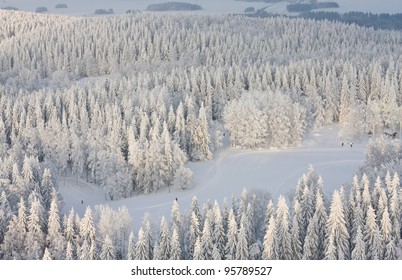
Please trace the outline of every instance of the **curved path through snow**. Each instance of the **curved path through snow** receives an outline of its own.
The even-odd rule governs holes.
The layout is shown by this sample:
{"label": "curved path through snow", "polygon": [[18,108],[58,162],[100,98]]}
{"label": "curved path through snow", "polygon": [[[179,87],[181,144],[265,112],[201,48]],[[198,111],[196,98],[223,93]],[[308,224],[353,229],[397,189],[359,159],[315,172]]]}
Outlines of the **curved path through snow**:
{"label": "curved path through snow", "polygon": [[[173,199],[178,198],[181,212],[185,213],[190,209],[193,196],[197,196],[200,207],[208,200],[212,203],[216,200],[221,204],[226,196],[229,202],[233,196],[239,197],[243,189],[252,190],[257,189],[269,192],[275,200],[282,194],[286,195],[295,189],[298,180],[308,170],[310,163],[319,175],[323,176],[325,192],[329,195],[343,184],[350,183],[352,178],[364,161],[364,157],[367,141],[355,144],[351,147],[346,145],[342,148],[338,136],[339,126],[332,125],[316,130],[298,147],[284,150],[268,150],[254,151],[233,149],[228,147],[228,142],[226,138],[223,146],[215,152],[214,159],[206,162],[191,162],[187,165],[194,173],[194,186],[189,190],[185,191],[177,190],[171,187],[171,191],[165,189],[156,194],[142,195],[117,201],[105,201],[104,193],[97,187],[89,183],[79,180],[77,185],[76,178],[63,178],[59,180],[60,191],[64,198],[65,204],[63,211],[67,212],[73,207],[82,216],[87,205],[93,206],[106,203],[113,208],[117,208],[123,205],[127,207],[133,219],[134,224],[138,225],[147,211],[158,223],[162,215],[169,217]],[[85,201],[81,205],[81,200]]]}

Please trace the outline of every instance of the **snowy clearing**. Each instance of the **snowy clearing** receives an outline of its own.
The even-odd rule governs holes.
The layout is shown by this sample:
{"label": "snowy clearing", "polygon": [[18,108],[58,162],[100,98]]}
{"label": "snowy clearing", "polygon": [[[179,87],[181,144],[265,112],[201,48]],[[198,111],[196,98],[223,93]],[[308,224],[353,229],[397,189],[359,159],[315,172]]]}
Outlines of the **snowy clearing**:
{"label": "snowy clearing", "polygon": [[[223,147],[216,152],[213,160],[205,162],[191,162],[187,165],[194,173],[194,185],[190,190],[184,191],[177,190],[171,187],[170,193],[167,188],[155,194],[137,196],[117,201],[106,201],[109,206],[116,209],[124,205],[127,207],[133,219],[134,227],[138,226],[147,211],[154,221],[158,221],[162,215],[169,217],[173,199],[178,198],[181,212],[185,213],[191,208],[191,201],[194,195],[198,198],[200,206],[209,200],[212,202],[216,200],[221,204],[226,196],[230,204],[232,196],[239,197],[244,188],[249,191],[258,190],[269,192],[276,201],[281,194],[286,196],[294,190],[299,179],[308,169],[311,163],[317,173],[323,177],[324,183],[324,190],[328,196],[343,184],[348,184],[358,169],[363,163],[367,140],[360,143],[354,143],[352,148],[346,144],[342,147],[338,138],[339,126],[331,125],[314,131],[299,147],[285,150],[253,151],[230,149],[226,140]],[[59,190],[63,197],[65,203],[63,211],[67,213],[72,207],[82,216],[86,207],[105,203],[105,195],[101,190],[92,184],[79,180],[78,185],[75,177],[59,178]]]}

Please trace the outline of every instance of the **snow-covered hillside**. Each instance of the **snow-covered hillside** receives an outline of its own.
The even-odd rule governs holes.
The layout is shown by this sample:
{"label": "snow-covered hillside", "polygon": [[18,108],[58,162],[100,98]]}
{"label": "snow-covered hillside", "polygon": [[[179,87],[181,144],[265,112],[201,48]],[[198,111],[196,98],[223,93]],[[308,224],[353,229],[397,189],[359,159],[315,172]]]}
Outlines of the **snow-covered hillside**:
{"label": "snow-covered hillside", "polygon": [[217,151],[213,160],[204,162],[192,162],[187,164],[194,173],[195,180],[193,188],[185,191],[174,189],[166,189],[156,194],[142,195],[116,201],[105,201],[105,195],[98,187],[81,180],[77,180],[73,177],[66,178],[62,177],[58,180],[60,191],[64,199],[65,204],[63,210],[68,213],[72,206],[82,217],[88,205],[92,207],[99,204],[107,204],[116,209],[123,205],[127,207],[133,219],[135,229],[139,226],[144,214],[148,212],[155,221],[159,221],[162,216],[169,217],[173,201],[178,198],[181,212],[185,213],[190,210],[192,198],[196,195],[201,205],[209,200],[212,204],[216,199],[220,205],[226,197],[229,202],[232,197],[239,197],[243,190],[252,191],[258,191],[270,193],[275,202],[280,195],[290,194],[296,187],[298,181],[308,169],[310,165],[321,175],[324,181],[324,191],[328,197],[343,184],[349,184],[363,162],[367,143],[366,139],[360,143],[354,143],[352,148],[345,142],[344,147],[341,146],[341,141],[338,136],[340,127],[336,125],[331,125],[314,131],[299,147],[291,149],[276,150],[246,151],[229,148],[226,141],[224,146]]}

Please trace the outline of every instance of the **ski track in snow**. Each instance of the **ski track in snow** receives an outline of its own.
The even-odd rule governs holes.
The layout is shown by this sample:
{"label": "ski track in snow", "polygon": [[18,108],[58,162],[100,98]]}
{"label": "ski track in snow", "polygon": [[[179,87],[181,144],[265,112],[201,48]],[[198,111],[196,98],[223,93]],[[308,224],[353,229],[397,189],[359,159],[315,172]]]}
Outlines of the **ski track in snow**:
{"label": "ski track in snow", "polygon": [[213,160],[202,162],[190,162],[186,165],[194,172],[194,183],[192,188],[186,191],[175,189],[174,187],[161,189],[157,194],[141,195],[115,201],[105,201],[105,195],[103,191],[93,184],[80,180],[75,177],[62,177],[58,178],[59,190],[64,199],[63,213],[68,213],[72,207],[82,217],[87,206],[95,207],[95,205],[106,204],[115,209],[125,205],[133,218],[133,228],[137,230],[145,213],[149,213],[154,223],[158,224],[162,216],[169,218],[173,200],[178,199],[180,210],[184,215],[190,210],[192,198],[197,195],[200,207],[208,201],[212,204],[216,200],[221,206],[225,197],[230,205],[233,196],[239,197],[244,188],[248,191],[259,190],[270,192],[275,203],[280,195],[288,196],[295,188],[299,179],[306,172],[311,164],[319,175],[323,177],[325,194],[329,197],[333,191],[343,185],[351,183],[352,178],[363,162],[367,144],[367,138],[361,143],[354,144],[352,148],[346,145],[342,148],[338,137],[339,125],[332,125],[317,130],[309,136],[302,144],[295,148],[264,150],[240,150],[229,147],[227,136],[224,140],[224,145],[215,152]]}

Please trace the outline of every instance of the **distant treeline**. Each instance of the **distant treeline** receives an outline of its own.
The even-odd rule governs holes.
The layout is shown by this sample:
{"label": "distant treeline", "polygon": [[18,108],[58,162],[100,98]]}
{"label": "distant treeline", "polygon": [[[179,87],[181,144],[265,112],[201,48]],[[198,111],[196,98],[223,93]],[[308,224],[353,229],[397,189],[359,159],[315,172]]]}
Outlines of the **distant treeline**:
{"label": "distant treeline", "polygon": [[[337,12],[311,11],[302,13],[296,16],[288,16],[291,17],[299,17],[309,19],[335,21],[351,24],[355,24],[359,26],[367,27],[371,27],[375,29],[394,30],[402,30],[402,13],[392,14],[384,13],[380,14],[376,14],[360,12],[350,12],[342,14]],[[265,18],[270,17],[283,17],[283,15],[267,13],[265,10],[259,10],[252,14],[247,14],[248,16],[253,17]]]}
{"label": "distant treeline", "polygon": [[94,12],[94,14],[100,15],[109,14],[114,14],[114,13],[113,9],[107,9],[109,10],[103,9],[96,9]]}
{"label": "distant treeline", "polygon": [[185,11],[198,10],[202,10],[202,8],[200,5],[187,3],[179,2],[165,2],[167,3],[153,4],[149,5],[146,9],[148,11]]}
{"label": "distant treeline", "polygon": [[276,3],[283,2],[283,0],[239,0],[237,1],[248,2],[259,2],[272,3]]}
{"label": "distant treeline", "polygon": [[63,3],[59,4],[58,4],[54,7],[57,9],[64,9],[68,8],[68,5]]}
{"label": "distant treeline", "polygon": [[288,12],[307,12],[311,11],[315,9],[337,8],[339,8],[339,4],[335,2],[311,2],[309,3],[302,3],[288,4],[287,7],[286,6]]}
{"label": "distant treeline", "polygon": [[11,6],[8,6],[0,8],[3,10],[16,10],[14,11],[18,10],[18,8]]}
{"label": "distant treeline", "polygon": [[300,17],[311,19],[322,20],[338,21],[351,24],[354,23],[360,26],[368,27],[372,27],[375,29],[400,30],[402,30],[402,13],[394,14],[382,13],[384,14],[376,14],[360,12],[350,12],[342,14],[335,12],[307,12],[300,14]]}

